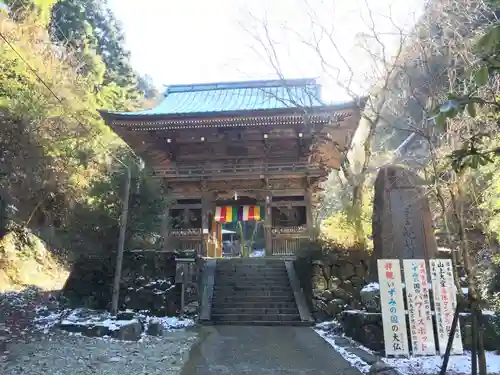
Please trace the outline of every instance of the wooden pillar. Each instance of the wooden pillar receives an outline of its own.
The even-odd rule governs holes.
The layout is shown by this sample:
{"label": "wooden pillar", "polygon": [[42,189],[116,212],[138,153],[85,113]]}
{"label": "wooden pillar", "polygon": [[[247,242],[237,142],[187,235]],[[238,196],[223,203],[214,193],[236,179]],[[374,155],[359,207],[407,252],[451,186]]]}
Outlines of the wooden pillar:
{"label": "wooden pillar", "polygon": [[313,216],[312,195],[312,191],[311,187],[308,187],[305,194],[304,198],[306,206],[306,221],[307,231],[310,239],[314,241],[315,235],[315,224]]}
{"label": "wooden pillar", "polygon": [[223,245],[222,240],[222,223],[218,222],[220,223],[217,223],[217,237],[216,246],[215,257],[220,258],[222,257],[222,249]]}
{"label": "wooden pillar", "polygon": [[209,235],[210,237],[209,228],[210,228],[209,217],[210,212],[213,210],[212,205],[212,195],[205,193],[202,196],[202,252],[201,256],[209,256]]}
{"label": "wooden pillar", "polygon": [[266,256],[272,256],[272,209],[271,207],[272,197],[271,193],[267,193],[265,199],[265,204],[264,208],[265,212],[264,225],[265,247],[265,252]]}
{"label": "wooden pillar", "polygon": [[163,216],[161,226],[161,234],[163,238],[163,243],[162,250],[165,251],[170,251],[170,231],[171,223],[170,212],[170,208],[167,208]]}

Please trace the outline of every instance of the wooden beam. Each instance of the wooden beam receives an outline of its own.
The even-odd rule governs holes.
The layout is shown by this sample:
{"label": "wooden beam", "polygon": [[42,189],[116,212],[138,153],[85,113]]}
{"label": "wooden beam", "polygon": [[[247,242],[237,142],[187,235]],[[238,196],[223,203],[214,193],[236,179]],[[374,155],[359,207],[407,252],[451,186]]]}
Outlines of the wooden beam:
{"label": "wooden beam", "polygon": [[202,208],[202,204],[200,203],[196,204],[175,204],[171,206],[171,209],[200,209]]}
{"label": "wooden beam", "polygon": [[305,201],[278,201],[276,202],[272,202],[271,205],[273,207],[290,207],[288,206],[296,207],[300,207],[307,206],[307,202]]}

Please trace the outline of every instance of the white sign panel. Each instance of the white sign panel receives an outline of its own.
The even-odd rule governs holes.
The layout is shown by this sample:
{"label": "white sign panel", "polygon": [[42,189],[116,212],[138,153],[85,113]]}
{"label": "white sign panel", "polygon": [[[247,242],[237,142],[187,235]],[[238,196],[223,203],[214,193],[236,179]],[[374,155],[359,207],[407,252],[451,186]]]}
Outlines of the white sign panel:
{"label": "white sign panel", "polygon": [[[457,304],[456,297],[456,289],[454,283],[452,268],[452,263],[450,259],[431,259],[430,263],[434,305],[435,309],[438,334],[438,340],[439,350],[441,354],[445,353],[446,348],[451,328],[453,318]],[[463,354],[463,349],[461,336],[460,325],[457,323],[457,328],[454,336],[451,354]]]}
{"label": "white sign panel", "polygon": [[429,288],[425,260],[421,259],[405,259],[403,261],[407,300],[409,316],[409,320],[411,336],[412,352],[413,355],[435,355],[436,351],[430,303]]}
{"label": "white sign panel", "polygon": [[407,330],[402,289],[401,270],[400,261],[396,259],[379,259],[377,262],[380,287],[380,298],[382,314],[385,349],[386,355],[401,356],[409,356]]}

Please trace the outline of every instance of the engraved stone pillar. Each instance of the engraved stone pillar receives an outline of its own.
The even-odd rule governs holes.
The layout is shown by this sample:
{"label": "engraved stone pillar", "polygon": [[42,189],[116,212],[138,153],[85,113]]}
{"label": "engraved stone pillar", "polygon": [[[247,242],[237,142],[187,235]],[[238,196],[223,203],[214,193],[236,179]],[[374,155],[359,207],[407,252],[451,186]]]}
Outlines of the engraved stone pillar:
{"label": "engraved stone pillar", "polygon": [[407,169],[395,166],[387,166],[379,170],[375,183],[374,205],[372,222],[374,247],[371,267],[372,279],[377,275],[376,265],[377,259],[423,259],[428,260],[437,257],[437,244],[432,225],[432,220],[428,200],[420,185],[424,182],[419,177]]}
{"label": "engraved stone pillar", "polygon": [[270,193],[266,195],[264,208],[265,212],[264,224],[265,246],[265,252],[266,256],[271,256],[273,252],[272,251],[272,209],[271,207],[272,197]]}

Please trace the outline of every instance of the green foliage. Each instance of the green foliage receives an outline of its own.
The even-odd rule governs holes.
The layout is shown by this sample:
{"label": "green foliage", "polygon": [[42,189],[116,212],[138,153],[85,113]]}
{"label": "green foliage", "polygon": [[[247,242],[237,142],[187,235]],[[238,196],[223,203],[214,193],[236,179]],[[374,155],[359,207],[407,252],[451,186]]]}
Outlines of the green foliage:
{"label": "green foliage", "polygon": [[[70,259],[82,254],[108,254],[117,248],[119,226],[126,173],[111,162],[110,153],[125,161],[131,167],[133,180],[130,201],[126,248],[135,248],[146,243],[156,247],[163,215],[168,200],[160,181],[151,179],[147,171],[138,170],[137,161],[118,137],[104,124],[97,111],[102,108],[125,110],[142,106],[141,93],[135,88],[136,80],[123,45],[123,40],[112,14],[97,1],[82,2],[61,0],[53,7],[67,11],[63,25],[64,37],[71,37],[66,49],[54,46],[47,28],[37,21],[38,12],[15,18],[17,22],[2,18],[3,33],[23,58],[19,57],[8,44],[0,40],[0,139],[0,194],[17,209],[14,219],[37,230],[50,229],[49,240],[68,250]],[[49,1],[36,1],[35,6],[49,5]],[[39,75],[50,89],[40,82]],[[77,49],[77,57],[70,48]],[[34,69],[37,75],[28,66],[23,59]],[[84,9],[83,16],[78,9]],[[62,100],[62,104],[52,93]]]}
{"label": "green foliage", "polygon": [[35,16],[36,21],[40,22],[43,26],[47,25],[50,19],[53,6],[59,0],[3,0],[3,2],[9,6],[10,10],[13,15],[15,19],[19,20],[23,19],[28,16]]}
{"label": "green foliage", "polygon": [[500,23],[497,22],[487,30],[485,34],[475,44],[478,61],[470,67],[465,76],[466,90],[462,93],[448,93],[448,100],[432,109],[437,128],[441,130],[445,129],[448,120],[454,119],[467,113],[469,117],[475,120],[477,127],[471,130],[469,135],[460,147],[452,152],[450,156],[452,166],[455,171],[461,172],[467,168],[476,169],[489,163],[493,163],[493,156],[500,154],[500,147],[491,144],[490,139],[493,133],[482,130],[480,124],[489,121],[499,123],[500,117],[500,100],[499,93],[492,90],[484,90],[492,80],[498,80],[500,71]]}
{"label": "green foliage", "polygon": [[[359,244],[355,223],[358,213],[352,212],[353,208],[350,206],[345,206],[342,210],[337,211],[323,221],[321,225],[321,235],[326,241],[330,241],[338,245],[343,248],[351,248]],[[370,239],[372,234],[372,218],[373,206],[370,192],[365,192],[361,215],[361,223],[365,237],[365,242],[370,249],[371,243]]]}
{"label": "green foliage", "polygon": [[[75,55],[79,72],[92,79],[95,89],[104,97],[114,110],[124,110],[123,106],[124,102],[137,101],[140,96],[138,79],[130,64],[130,55],[124,46],[124,34],[118,21],[106,4],[98,0],[59,0],[52,10],[52,16],[50,24],[51,33],[55,41],[66,47],[69,51]],[[143,91],[144,82],[141,82]]]}
{"label": "green foliage", "polygon": [[[500,255],[496,254],[493,258],[493,268],[495,272],[492,279],[490,283],[489,290],[493,298],[491,305],[494,309],[496,311],[500,313]],[[500,315],[498,318],[496,326],[500,335]]]}
{"label": "green foliage", "polygon": [[[105,173],[92,181],[87,198],[76,205],[70,219],[61,229],[61,233],[68,233],[72,234],[67,240],[71,242],[74,252],[85,254],[105,250],[108,254],[116,251],[119,228],[119,221],[122,210],[122,197],[125,189],[126,171],[122,169],[114,173]],[[162,219],[169,201],[161,181],[150,178],[150,170],[139,171],[131,165],[133,170],[129,208],[126,243],[126,249],[133,249],[146,246],[152,248],[159,245],[158,241],[161,228]],[[93,244],[90,250],[88,245]]]}
{"label": "green foliage", "polygon": [[484,181],[485,187],[482,196],[482,201],[479,207],[482,211],[487,219],[485,226],[485,232],[491,234],[496,240],[500,242],[500,160],[496,159],[491,163],[478,168],[477,173],[481,175]]}

